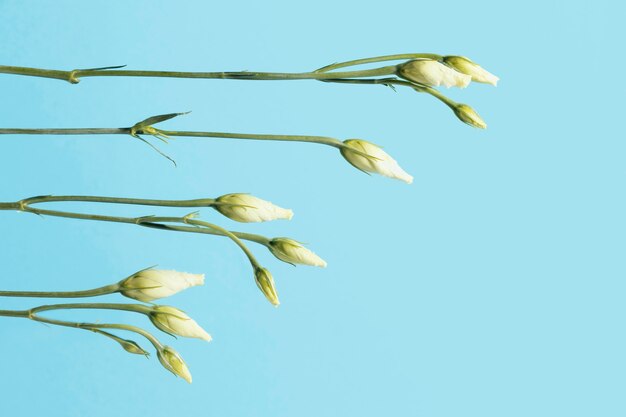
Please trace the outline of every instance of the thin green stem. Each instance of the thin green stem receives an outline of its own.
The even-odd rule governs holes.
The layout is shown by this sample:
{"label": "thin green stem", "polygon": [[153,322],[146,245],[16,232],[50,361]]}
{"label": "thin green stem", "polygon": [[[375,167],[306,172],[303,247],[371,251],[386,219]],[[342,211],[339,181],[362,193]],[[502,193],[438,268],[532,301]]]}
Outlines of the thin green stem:
{"label": "thin green stem", "polygon": [[163,347],[159,340],[150,333],[136,326],[120,324],[94,323],[88,323],[74,322],[47,318],[37,315],[37,308],[34,309],[17,311],[9,310],[0,310],[0,316],[11,317],[26,318],[37,322],[66,327],[77,328],[86,330],[101,329],[111,329],[129,331],[140,335],[144,337],[158,350]]}
{"label": "thin green stem", "polygon": [[111,197],[95,196],[58,196],[51,195],[47,196],[39,196],[25,199],[22,203],[31,204],[55,202],[82,202],[105,203],[117,204],[140,205],[158,206],[169,207],[210,207],[215,203],[215,199],[208,198],[202,199],[180,200],[168,200],[146,199]]}
{"label": "thin green stem", "polygon": [[419,58],[438,60],[442,58],[441,55],[429,53],[411,53],[407,54],[398,54],[367,58],[336,63],[323,67],[315,71],[317,73],[324,73],[338,69],[347,67],[367,64],[387,61],[421,59]]}
{"label": "thin green stem", "polygon": [[336,72],[332,74],[313,72],[294,73],[272,72],[251,72],[247,71],[231,72],[195,72],[165,71],[102,69],[75,70],[69,71],[10,66],[0,66],[0,73],[48,78],[64,80],[74,84],[78,83],[82,77],[151,77],[174,78],[209,79],[265,80],[293,80],[339,78],[353,78],[382,76],[394,74],[397,66],[390,66],[367,70]]}
{"label": "thin green stem", "polygon": [[152,308],[142,304],[109,303],[67,303],[63,304],[58,304],[44,305],[30,309],[30,314],[36,314],[40,312],[56,310],[77,309],[102,309],[111,310],[128,311],[148,315],[152,312]]}
{"label": "thin green stem", "polygon": [[121,288],[117,283],[89,290],[75,291],[63,291],[65,292],[57,291],[53,292],[35,291],[0,291],[0,296],[11,297],[22,297],[45,298],[77,298],[92,297],[116,293]]}

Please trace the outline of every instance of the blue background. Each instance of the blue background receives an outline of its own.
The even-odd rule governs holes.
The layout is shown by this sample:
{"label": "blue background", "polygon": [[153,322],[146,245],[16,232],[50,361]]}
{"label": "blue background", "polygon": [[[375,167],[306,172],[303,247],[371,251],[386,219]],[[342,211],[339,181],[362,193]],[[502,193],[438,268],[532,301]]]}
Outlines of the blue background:
{"label": "blue background", "polygon": [[[617,1],[445,2],[314,2],[16,1],[0,0],[0,60],[2,64],[67,69],[126,64],[132,69],[308,71],[336,61],[394,53],[425,52],[467,55],[503,79],[498,88],[480,84],[444,93],[477,109],[490,126],[485,132],[460,124],[447,108],[429,96],[374,86],[320,84],[312,81],[282,82],[109,78],[86,78],[77,86],[54,80],[1,75],[1,127],[123,127],[155,114],[192,110],[191,114],[162,124],[167,129],[304,134],[366,139],[383,145],[416,180],[412,185],[360,173],[347,164],[334,149],[318,145],[180,138],[163,147],[179,163],[178,169],[131,137],[2,137],[0,200],[10,201],[41,194],[81,194],[174,199],[212,197],[231,192],[249,192],[296,211],[292,222],[240,225],[205,209],[203,217],[235,230],[300,239],[328,261],[329,268],[292,267],[276,260],[262,247],[250,246],[275,277],[283,305],[273,309],[257,290],[245,258],[235,246],[220,238],[162,232],[124,225],[64,220],[11,212],[1,212],[0,273],[3,289],[72,290],[107,284],[150,265],[206,274],[206,285],[166,300],[185,310],[215,337],[213,343],[160,337],[183,354],[195,378],[192,386],[172,376],[155,361],[127,354],[116,345],[94,334],[9,318],[0,319],[2,366],[0,414],[15,416],[209,415],[214,416],[621,416],[625,415],[624,261],[626,154],[622,122],[624,105],[623,4]],[[130,314],[100,311],[65,314],[74,319],[148,323]],[[110,207],[111,214],[139,215],[188,212],[137,207]],[[27,308],[47,300],[1,300],[2,308]]]}

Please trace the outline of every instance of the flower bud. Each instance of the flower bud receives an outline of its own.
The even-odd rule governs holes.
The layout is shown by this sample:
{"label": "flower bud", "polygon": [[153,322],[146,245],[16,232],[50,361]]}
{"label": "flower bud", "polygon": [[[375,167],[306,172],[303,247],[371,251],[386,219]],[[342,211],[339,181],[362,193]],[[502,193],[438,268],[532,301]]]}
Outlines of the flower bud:
{"label": "flower bud", "polygon": [[286,238],[275,238],[269,241],[270,250],[274,256],[283,261],[288,263],[295,264],[309,265],[313,266],[326,267],[327,263],[321,258],[313,252],[305,247],[300,243],[292,239]]}
{"label": "flower bud", "polygon": [[168,270],[160,270],[148,269],[136,273],[130,277],[120,281],[120,293],[127,297],[144,302],[148,302],[173,295],[190,287],[204,285],[204,274],[193,274]]}
{"label": "flower bud", "polygon": [[410,184],[412,183],[413,177],[403,170],[395,160],[378,146],[372,143],[358,139],[350,139],[343,142],[345,146],[340,149],[342,156],[352,165],[360,170],[371,173],[377,173],[386,177],[398,179]]}
{"label": "flower bud", "polygon": [[223,215],[233,220],[240,222],[261,222],[279,219],[290,219],[294,216],[292,210],[282,208],[266,201],[248,194],[239,193],[224,195],[216,199],[215,209]]}
{"label": "flower bud", "polygon": [[105,336],[119,343],[122,348],[126,351],[133,354],[138,354],[146,356],[149,356],[149,353],[139,346],[135,341],[124,339],[113,334],[96,328],[90,328],[90,330],[94,332]]}
{"label": "flower bud", "polygon": [[189,383],[192,383],[192,377],[189,370],[187,366],[182,358],[179,353],[172,348],[168,346],[164,346],[163,348],[157,350],[157,355],[160,362],[165,368],[177,376],[182,378]]}
{"label": "flower bud", "polygon": [[149,318],[156,327],[166,333],[186,337],[197,338],[211,342],[211,336],[186,314],[182,311],[174,307],[168,306],[154,306],[149,314]]}
{"label": "flower bud", "polygon": [[479,65],[475,63],[468,58],[460,56],[446,56],[442,59],[445,64],[459,72],[470,76],[473,82],[486,83],[497,87],[497,83],[500,78],[487,71]]}
{"label": "flower bud", "polygon": [[438,86],[443,85],[448,88],[452,86],[464,88],[470,83],[472,77],[457,71],[435,60],[426,59],[410,60],[403,64],[398,65],[397,75],[409,81],[430,86]]}
{"label": "flower bud", "polygon": [[280,304],[274,284],[273,278],[270,272],[266,268],[260,267],[255,267],[255,280],[258,287],[263,293],[269,302],[276,306]]}
{"label": "flower bud", "polygon": [[453,108],[454,112],[459,119],[465,123],[469,125],[477,128],[486,129],[487,125],[474,109],[469,106],[465,104],[458,104]]}

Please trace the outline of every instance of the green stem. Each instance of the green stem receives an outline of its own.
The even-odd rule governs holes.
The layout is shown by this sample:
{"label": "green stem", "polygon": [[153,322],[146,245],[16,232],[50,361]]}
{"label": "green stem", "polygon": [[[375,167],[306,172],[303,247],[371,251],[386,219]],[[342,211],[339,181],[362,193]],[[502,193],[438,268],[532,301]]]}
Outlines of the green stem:
{"label": "green stem", "polygon": [[411,53],[407,54],[398,54],[367,58],[336,63],[323,67],[315,71],[317,73],[325,73],[336,69],[379,62],[398,60],[409,60],[422,58],[427,59],[439,60],[443,57],[437,54],[427,53]]}
{"label": "green stem", "polygon": [[59,304],[43,305],[29,310],[31,315],[46,311],[72,309],[98,309],[115,310],[135,312],[140,314],[149,315],[152,310],[152,308],[142,304],[109,303],[68,303],[64,304]]}
{"label": "green stem", "polygon": [[231,72],[191,72],[169,71],[125,70],[112,69],[114,70],[93,69],[68,71],[10,66],[0,66],[0,73],[48,78],[64,80],[74,84],[79,82],[82,77],[101,77],[105,76],[114,77],[153,77],[176,78],[209,79],[267,80],[293,80],[339,78],[353,78],[382,76],[394,74],[397,66],[390,66],[367,70],[340,72],[330,74],[314,72],[294,73],[270,72],[251,72],[247,71]]}
{"label": "green stem", "polygon": [[51,195],[47,196],[41,196],[29,198],[21,201],[26,204],[31,204],[55,202],[83,202],[106,203],[117,204],[140,205],[158,206],[169,207],[210,207],[215,203],[215,199],[208,198],[202,199],[180,200],[168,200],[146,199],[112,197],[94,196],[56,196]]}
{"label": "green stem", "polygon": [[0,296],[11,297],[27,297],[50,298],[75,298],[92,297],[116,293],[119,291],[119,283],[109,285],[89,290],[60,292],[58,291],[53,292],[33,291],[0,291]]}
{"label": "green stem", "polygon": [[101,329],[111,329],[128,331],[133,332],[142,336],[149,340],[157,350],[162,348],[163,345],[150,333],[138,327],[130,325],[118,324],[94,323],[87,323],[73,322],[42,317],[37,315],[36,312],[37,308],[34,309],[18,311],[8,310],[0,310],[0,316],[11,317],[26,318],[35,321],[48,324],[66,327],[77,328],[86,330]]}
{"label": "green stem", "polygon": [[[234,133],[222,132],[196,131],[174,131],[155,129],[161,134],[174,137],[204,137],[230,139],[263,140],[274,141],[285,141],[315,143],[322,144],[340,149],[345,146],[342,141],[331,137],[304,135],[281,135],[259,134]],[[106,134],[114,135],[117,134],[130,134],[132,128],[75,128],[57,129],[53,128],[31,129],[7,128],[0,128],[0,135],[5,134],[55,135],[83,135]],[[141,134],[145,132],[137,132]]]}

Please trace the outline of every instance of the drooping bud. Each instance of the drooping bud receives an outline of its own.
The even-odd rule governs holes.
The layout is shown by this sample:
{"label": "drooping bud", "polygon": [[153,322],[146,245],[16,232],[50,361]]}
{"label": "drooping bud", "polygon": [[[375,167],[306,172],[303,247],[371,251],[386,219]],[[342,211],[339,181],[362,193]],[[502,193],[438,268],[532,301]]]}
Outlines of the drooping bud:
{"label": "drooping bud", "polygon": [[417,83],[430,86],[438,86],[442,85],[448,88],[453,86],[461,88],[465,88],[470,82],[472,78],[468,75],[459,72],[435,60],[426,59],[410,60],[403,64],[398,65],[397,70],[397,75],[407,80]]}
{"label": "drooping bud", "polygon": [[403,170],[395,160],[378,146],[372,143],[358,139],[350,139],[343,142],[346,145],[340,149],[341,154],[347,161],[358,169],[370,173],[377,173],[386,177],[398,179],[410,184],[412,183],[413,177]]}
{"label": "drooping bud", "polygon": [[193,274],[168,270],[160,270],[148,269],[139,272],[119,282],[120,288],[120,293],[127,297],[144,302],[148,302],[173,295],[190,287],[204,285],[204,274]]}
{"label": "drooping bud", "polygon": [[164,367],[175,375],[181,377],[186,381],[191,384],[192,382],[192,377],[188,368],[186,364],[178,352],[169,346],[165,346],[157,350],[157,355],[160,362]]}
{"label": "drooping bud", "polygon": [[273,278],[270,272],[266,268],[260,267],[255,267],[255,281],[258,287],[262,292],[265,296],[269,302],[276,306],[280,304],[274,284]]}
{"label": "drooping bud", "polygon": [[469,75],[474,82],[485,83],[496,86],[500,78],[487,71],[479,65],[475,63],[468,58],[461,56],[446,56],[442,59],[444,63],[457,71],[464,74]]}
{"label": "drooping bud", "polygon": [[233,193],[224,195],[216,199],[215,209],[226,217],[239,222],[261,222],[282,219],[286,219],[290,220],[293,216],[292,210],[282,208],[266,201],[248,194],[240,193]]}
{"label": "drooping bud", "polygon": [[487,125],[474,109],[469,106],[465,104],[457,104],[453,109],[455,114],[460,120],[469,125],[478,128],[482,129],[486,129]]}
{"label": "drooping bud", "polygon": [[327,263],[316,254],[293,239],[280,237],[282,238],[273,238],[269,243],[271,252],[279,259],[287,263],[326,267]]}
{"label": "drooping bud", "polygon": [[184,312],[174,307],[168,306],[154,306],[148,315],[153,324],[159,329],[167,333],[184,337],[197,338],[208,341],[212,340],[211,336]]}

